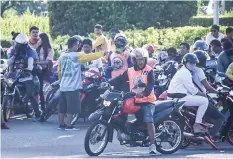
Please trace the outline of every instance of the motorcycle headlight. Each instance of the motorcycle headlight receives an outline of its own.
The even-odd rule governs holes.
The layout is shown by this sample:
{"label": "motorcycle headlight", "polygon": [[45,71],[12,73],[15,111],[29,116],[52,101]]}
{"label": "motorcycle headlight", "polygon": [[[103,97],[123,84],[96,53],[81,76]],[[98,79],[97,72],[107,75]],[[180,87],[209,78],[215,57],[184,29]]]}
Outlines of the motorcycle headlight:
{"label": "motorcycle headlight", "polygon": [[104,100],[103,104],[105,107],[109,107],[111,103],[112,102],[108,101]]}
{"label": "motorcycle headlight", "polygon": [[13,84],[13,82],[14,84],[13,79],[9,78],[9,80],[8,78],[6,82],[8,86],[8,87],[12,87]]}

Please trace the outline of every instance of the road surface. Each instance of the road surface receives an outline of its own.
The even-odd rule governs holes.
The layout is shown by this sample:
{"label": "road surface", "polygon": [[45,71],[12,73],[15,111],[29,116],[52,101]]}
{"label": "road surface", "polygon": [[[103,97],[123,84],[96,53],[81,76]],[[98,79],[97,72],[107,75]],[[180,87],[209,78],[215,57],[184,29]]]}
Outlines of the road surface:
{"label": "road surface", "polygon": [[[81,119],[76,125],[76,127],[81,129],[78,131],[71,131],[57,130],[58,125],[56,116],[54,116],[45,123],[33,122],[28,119],[22,119],[20,116],[15,119],[12,119],[7,123],[11,130],[1,130],[1,152],[2,158],[24,158],[37,159],[46,158],[46,159],[53,158],[63,159],[72,158],[90,158],[86,154],[84,148],[84,140],[85,134],[90,123],[84,123]],[[191,147],[185,150],[180,150],[174,154],[170,155],[163,155],[159,154],[155,156],[148,155],[148,148],[142,148],[140,147],[132,148],[120,145],[115,137],[113,143],[109,143],[105,151],[99,158],[166,158],[185,158],[194,159],[196,158],[215,159],[219,158],[224,159],[233,159],[233,147],[226,143],[219,145],[220,149],[218,150],[213,150],[209,145],[198,147]]]}

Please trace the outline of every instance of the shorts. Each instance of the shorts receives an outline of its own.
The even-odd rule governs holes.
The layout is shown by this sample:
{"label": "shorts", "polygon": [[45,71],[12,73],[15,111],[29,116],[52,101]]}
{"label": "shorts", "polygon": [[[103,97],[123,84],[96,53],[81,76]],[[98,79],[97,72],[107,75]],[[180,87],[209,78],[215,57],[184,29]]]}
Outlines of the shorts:
{"label": "shorts", "polygon": [[154,104],[148,103],[144,104],[142,104],[140,105],[142,110],[143,116],[143,121],[146,123],[153,123],[154,122],[153,115],[155,107]]}
{"label": "shorts", "polygon": [[69,114],[77,114],[81,112],[81,104],[79,90],[76,91],[62,92],[61,93],[59,105],[59,113],[66,114],[66,113]]}

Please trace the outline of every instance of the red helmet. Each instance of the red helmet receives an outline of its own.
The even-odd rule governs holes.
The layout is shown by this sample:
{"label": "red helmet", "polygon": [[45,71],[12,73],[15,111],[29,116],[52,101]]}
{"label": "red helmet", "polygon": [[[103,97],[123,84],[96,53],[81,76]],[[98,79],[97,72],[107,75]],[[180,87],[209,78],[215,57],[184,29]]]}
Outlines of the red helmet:
{"label": "red helmet", "polygon": [[139,110],[140,110],[140,106],[135,106],[135,101],[134,97],[130,98],[129,98],[125,100],[124,99],[123,108],[123,113],[128,114],[133,114]]}
{"label": "red helmet", "polygon": [[150,54],[154,53],[154,51],[155,51],[153,46],[150,44],[145,45],[143,46],[148,52]]}

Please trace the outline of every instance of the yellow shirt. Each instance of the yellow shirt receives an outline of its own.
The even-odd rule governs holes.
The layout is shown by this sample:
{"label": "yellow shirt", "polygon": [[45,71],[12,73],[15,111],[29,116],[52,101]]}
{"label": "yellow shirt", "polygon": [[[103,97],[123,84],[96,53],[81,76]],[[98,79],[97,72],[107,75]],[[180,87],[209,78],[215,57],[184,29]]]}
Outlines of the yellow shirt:
{"label": "yellow shirt", "polygon": [[110,51],[115,52],[116,52],[116,47],[113,41],[109,41],[109,45],[108,48],[110,48]]}
{"label": "yellow shirt", "polygon": [[233,81],[233,61],[229,66],[226,72],[227,77],[231,80]]}
{"label": "yellow shirt", "polygon": [[98,36],[93,44],[93,49],[96,49],[96,52],[103,51],[108,51],[108,45],[107,38],[103,35],[99,35],[101,36]]}
{"label": "yellow shirt", "polygon": [[[86,54],[82,52],[80,53],[81,52],[77,53],[78,63],[83,64],[90,61],[98,59],[104,56],[104,52],[93,53],[87,54]],[[58,64],[58,77],[60,80],[61,71],[61,67],[59,62]]]}

